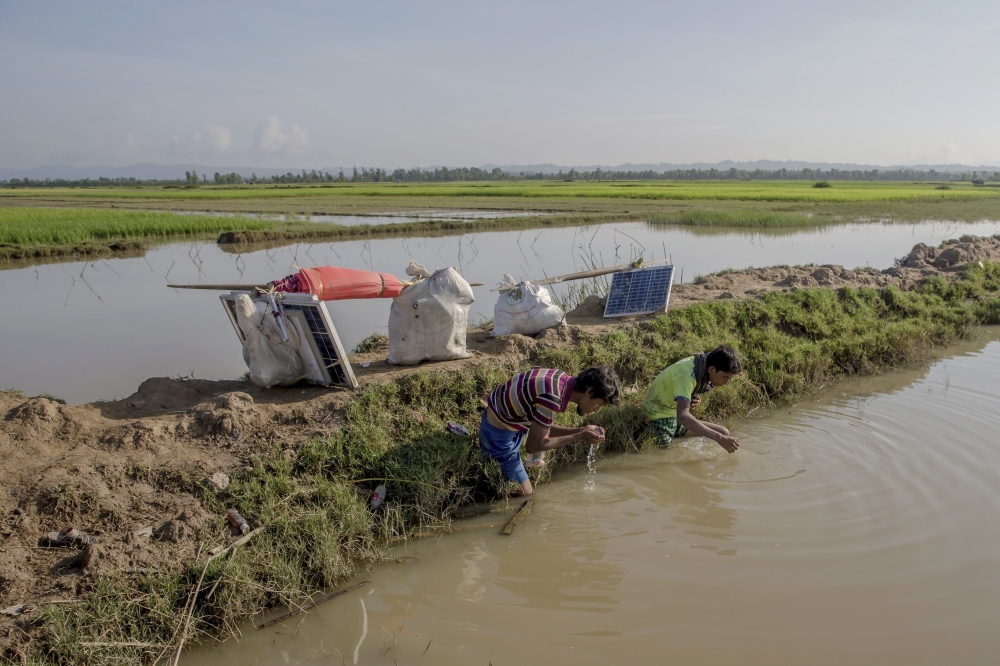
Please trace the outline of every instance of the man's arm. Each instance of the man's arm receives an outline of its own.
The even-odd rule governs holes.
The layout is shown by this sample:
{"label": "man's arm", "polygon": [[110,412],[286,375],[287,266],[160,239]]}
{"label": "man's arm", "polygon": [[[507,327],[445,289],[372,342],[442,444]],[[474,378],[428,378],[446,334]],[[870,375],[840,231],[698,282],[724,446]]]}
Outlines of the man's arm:
{"label": "man's arm", "polygon": [[550,426],[548,436],[551,437],[556,437],[570,435],[577,435],[593,427],[587,426],[575,428],[570,428],[554,425]]}
{"label": "man's arm", "polygon": [[686,427],[689,433],[698,436],[702,436],[714,440],[728,452],[733,453],[738,449],[739,444],[737,439],[714,430],[708,427],[690,413],[690,401],[678,398],[676,399],[677,409],[677,422]]}
{"label": "man's arm", "polygon": [[[558,426],[546,426],[534,421],[529,429],[525,446],[528,453],[536,453],[563,447],[575,441],[582,441],[590,443],[599,443],[604,441],[603,430],[593,425],[578,429],[563,428]],[[571,434],[554,435],[551,431],[571,431]]]}

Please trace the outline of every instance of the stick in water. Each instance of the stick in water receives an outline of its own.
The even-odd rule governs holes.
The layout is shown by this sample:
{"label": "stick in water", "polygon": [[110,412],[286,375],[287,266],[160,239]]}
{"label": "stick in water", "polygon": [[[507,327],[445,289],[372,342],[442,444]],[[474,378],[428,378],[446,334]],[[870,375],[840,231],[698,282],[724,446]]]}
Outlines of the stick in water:
{"label": "stick in water", "polygon": [[323,603],[369,583],[371,581],[365,580],[350,587],[340,590],[325,597],[313,603],[308,604],[302,607],[263,624],[258,626],[258,630],[272,626],[290,618],[298,614],[309,610]]}
{"label": "stick in water", "polygon": [[527,499],[518,512],[503,529],[502,533],[507,535],[511,534],[513,530],[522,519],[527,516],[531,509],[534,502],[534,499]]}

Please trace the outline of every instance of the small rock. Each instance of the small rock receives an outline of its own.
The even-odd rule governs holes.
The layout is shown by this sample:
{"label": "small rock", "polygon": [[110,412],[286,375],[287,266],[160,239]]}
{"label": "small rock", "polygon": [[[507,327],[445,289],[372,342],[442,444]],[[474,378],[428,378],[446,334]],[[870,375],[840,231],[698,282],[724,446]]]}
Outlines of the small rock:
{"label": "small rock", "polygon": [[725,291],[715,298],[718,300],[729,299],[733,299],[735,298],[733,294],[729,291]]}
{"label": "small rock", "polygon": [[220,472],[216,472],[209,476],[207,480],[208,486],[217,494],[225,491],[230,486],[230,480],[227,474]]}

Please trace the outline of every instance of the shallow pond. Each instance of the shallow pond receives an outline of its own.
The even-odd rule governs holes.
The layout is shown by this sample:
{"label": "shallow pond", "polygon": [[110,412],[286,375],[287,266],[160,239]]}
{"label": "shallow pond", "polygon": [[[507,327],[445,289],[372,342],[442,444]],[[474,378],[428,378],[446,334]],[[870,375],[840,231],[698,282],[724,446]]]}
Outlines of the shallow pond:
{"label": "shallow pond", "polygon": [[[642,251],[647,259],[671,257],[684,281],[721,269],[781,264],[828,263],[886,268],[918,242],[932,244],[967,233],[981,235],[1000,233],[1000,222],[977,223],[857,224],[766,234],[737,231],[690,229],[634,222],[584,227],[567,227],[404,239],[394,238],[289,246],[234,255],[213,243],[180,243],[152,249],[144,257],[49,264],[0,271],[0,309],[3,313],[3,343],[0,347],[0,388],[16,388],[33,395],[45,392],[75,403],[130,395],[146,377],[192,375],[206,379],[237,378],[245,372],[240,345],[215,292],[167,289],[166,283],[261,283],[295,272],[294,265],[336,265],[377,270],[402,276],[411,258],[431,269],[453,265],[471,282],[483,282],[470,313],[470,323],[492,318],[497,295],[488,291],[508,271],[518,278],[538,279],[589,268],[592,263],[609,266],[628,262]],[[331,302],[329,309],[347,350],[372,332],[386,332],[390,300]]]}
{"label": "shallow pond", "polygon": [[188,666],[312,664],[595,664],[620,663],[877,665],[992,664],[1000,650],[995,614],[1000,602],[1000,534],[995,527],[1000,504],[1000,447],[995,434],[1000,427],[1000,329],[993,327],[977,341],[956,347],[932,366],[839,384],[833,391],[759,420],[735,423],[742,450],[730,456],[708,440],[692,439],[671,450],[599,460],[592,474],[583,466],[557,474],[555,481],[540,488],[534,510],[509,537],[496,527],[412,542],[397,552],[403,563],[382,565],[356,579],[372,583],[266,631],[244,626],[241,640],[195,650],[181,661]]}

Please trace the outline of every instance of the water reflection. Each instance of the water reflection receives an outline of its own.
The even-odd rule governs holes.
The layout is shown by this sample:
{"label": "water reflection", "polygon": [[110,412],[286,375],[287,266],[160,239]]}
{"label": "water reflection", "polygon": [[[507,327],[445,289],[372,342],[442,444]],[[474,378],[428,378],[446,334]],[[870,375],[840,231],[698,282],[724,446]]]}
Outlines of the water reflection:
{"label": "water reflection", "polygon": [[156,212],[169,212],[180,215],[190,215],[220,217],[242,217],[280,221],[301,221],[336,224],[346,226],[358,226],[396,224],[415,222],[440,221],[470,221],[488,219],[500,219],[530,217],[544,217],[551,213],[531,211],[476,210],[429,209],[431,210],[413,210],[402,212],[378,212],[362,215],[340,214],[297,214],[277,213],[273,214],[223,211],[197,211],[183,210],[161,211]]}

